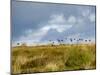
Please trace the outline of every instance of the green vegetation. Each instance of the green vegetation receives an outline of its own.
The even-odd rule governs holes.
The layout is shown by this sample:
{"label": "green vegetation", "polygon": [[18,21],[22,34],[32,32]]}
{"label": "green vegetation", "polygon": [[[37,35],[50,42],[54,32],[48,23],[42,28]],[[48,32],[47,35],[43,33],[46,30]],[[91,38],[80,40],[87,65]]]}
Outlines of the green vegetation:
{"label": "green vegetation", "polygon": [[23,46],[13,47],[12,50],[12,72],[13,74],[26,73],[45,72],[57,71],[74,70],[78,70],[91,69],[95,69],[96,67],[96,61],[95,57],[96,51],[95,44],[83,44],[85,45],[79,44],[81,45],[65,45],[49,46],[50,45],[42,46]]}

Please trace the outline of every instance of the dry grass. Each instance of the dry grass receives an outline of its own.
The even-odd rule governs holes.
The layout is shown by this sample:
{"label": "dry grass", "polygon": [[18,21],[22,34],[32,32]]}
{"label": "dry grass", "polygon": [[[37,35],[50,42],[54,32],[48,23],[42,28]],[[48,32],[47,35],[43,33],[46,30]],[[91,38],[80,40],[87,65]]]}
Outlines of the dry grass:
{"label": "dry grass", "polygon": [[46,45],[48,46],[36,46],[38,47],[30,46],[25,46],[13,47],[12,50],[12,72],[13,74],[26,73],[44,72],[58,71],[71,70],[78,70],[91,69],[95,69],[96,67],[96,62],[95,64],[96,60],[95,57],[96,52],[95,52],[96,50],[94,49],[96,49],[94,44],[88,45],[89,44],[82,45],[83,44],[79,45],[64,45],[52,46]]}

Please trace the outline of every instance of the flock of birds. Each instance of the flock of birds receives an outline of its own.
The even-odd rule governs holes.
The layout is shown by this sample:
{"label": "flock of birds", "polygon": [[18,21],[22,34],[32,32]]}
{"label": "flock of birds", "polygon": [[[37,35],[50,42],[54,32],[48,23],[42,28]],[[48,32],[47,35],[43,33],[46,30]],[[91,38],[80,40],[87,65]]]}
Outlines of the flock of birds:
{"label": "flock of birds", "polygon": [[[64,44],[64,41],[70,41],[71,44],[73,44],[73,42],[76,42],[77,44],[81,42],[83,42],[88,43],[86,42],[90,43],[92,41],[90,39],[86,39],[78,38],[79,39],[73,38],[66,38],[64,39],[57,39],[56,41],[60,44]],[[52,44],[56,43],[52,40],[49,40],[49,42],[51,42]]]}
{"label": "flock of birds", "polygon": [[[70,44],[75,44],[73,43],[78,44],[85,42],[83,43],[91,43],[91,40],[89,39],[77,38],[78,39],[74,38],[66,38],[64,39],[56,39],[56,41],[52,40],[48,40],[48,41],[51,45],[55,45],[57,43],[61,45],[64,45],[66,41],[70,41],[68,43],[70,42]],[[22,43],[22,44],[21,43],[17,43],[17,47],[18,45],[26,45],[26,43]]]}

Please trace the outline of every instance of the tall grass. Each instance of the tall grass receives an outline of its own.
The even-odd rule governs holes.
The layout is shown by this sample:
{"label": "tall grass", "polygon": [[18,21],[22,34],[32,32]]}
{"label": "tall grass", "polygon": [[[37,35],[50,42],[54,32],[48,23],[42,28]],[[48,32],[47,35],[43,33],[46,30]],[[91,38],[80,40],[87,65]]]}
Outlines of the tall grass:
{"label": "tall grass", "polygon": [[78,70],[91,69],[95,69],[96,65],[95,61],[96,63],[95,55],[96,57],[95,53],[96,55],[95,48],[96,50],[95,45],[96,44],[90,44],[92,45],[84,44],[86,45],[79,44],[81,45],[64,45],[52,46],[46,45],[48,46],[35,46],[37,47],[31,46],[25,46],[13,47],[12,50],[12,72],[13,74],[26,73],[44,72],[58,71],[71,70]]}

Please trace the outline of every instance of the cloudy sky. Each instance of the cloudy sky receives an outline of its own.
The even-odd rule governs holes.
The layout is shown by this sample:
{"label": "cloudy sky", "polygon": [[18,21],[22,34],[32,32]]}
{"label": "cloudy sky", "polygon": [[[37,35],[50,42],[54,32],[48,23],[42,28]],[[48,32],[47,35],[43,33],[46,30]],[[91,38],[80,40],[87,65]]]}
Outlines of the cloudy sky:
{"label": "cloudy sky", "polygon": [[48,42],[46,41],[51,40],[55,41],[56,39],[73,38],[81,38],[95,40],[95,9],[96,11],[95,6],[90,6],[78,5],[60,4],[54,4],[44,3],[24,2],[12,1],[12,34],[12,41],[13,43],[20,42],[34,43],[41,42]]}

